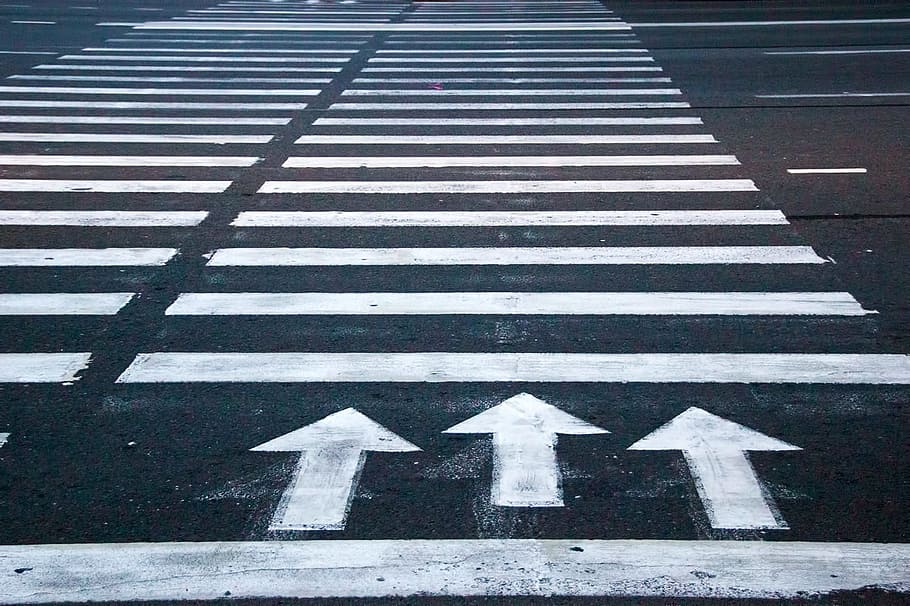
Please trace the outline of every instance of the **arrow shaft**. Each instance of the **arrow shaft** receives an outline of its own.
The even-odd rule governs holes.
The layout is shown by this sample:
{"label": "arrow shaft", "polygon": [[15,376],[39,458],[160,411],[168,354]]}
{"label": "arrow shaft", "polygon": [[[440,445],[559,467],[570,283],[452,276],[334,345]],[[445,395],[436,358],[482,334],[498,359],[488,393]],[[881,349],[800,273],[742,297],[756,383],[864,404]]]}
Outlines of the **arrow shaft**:
{"label": "arrow shaft", "polygon": [[301,453],[292,483],[286,490],[269,526],[269,530],[340,530],[344,528],[354,489],[365,461],[365,453],[358,447],[332,447],[305,451]]}
{"label": "arrow shaft", "polygon": [[763,492],[758,477],[744,452],[735,450],[727,451],[707,448],[683,451],[712,527],[723,529],[787,529],[786,523],[776,518]]}
{"label": "arrow shaft", "polygon": [[556,434],[551,434],[532,429],[512,429],[507,433],[494,433],[494,463],[492,493],[492,501],[494,505],[506,507],[563,507],[561,484],[562,477],[558,467],[555,449],[557,440]]}

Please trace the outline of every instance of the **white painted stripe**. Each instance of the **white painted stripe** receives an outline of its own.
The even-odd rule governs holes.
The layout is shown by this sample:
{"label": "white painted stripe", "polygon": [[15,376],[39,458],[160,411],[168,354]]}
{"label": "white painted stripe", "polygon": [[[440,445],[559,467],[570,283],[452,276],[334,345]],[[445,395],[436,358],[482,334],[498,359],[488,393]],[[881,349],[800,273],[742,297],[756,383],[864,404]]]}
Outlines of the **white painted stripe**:
{"label": "white painted stripe", "polygon": [[246,315],[450,315],[494,314],[515,315],[549,314],[556,315],[823,315],[856,316],[868,314],[850,294],[845,292],[507,292],[441,292],[289,293],[184,293],[166,310],[166,315],[210,315],[223,316]]}
{"label": "white painted stripe", "polygon": [[865,50],[834,50],[812,51],[765,51],[764,55],[853,55],[876,54],[893,54],[910,53],[910,49],[869,49]]}
{"label": "white painted stripe", "polygon": [[250,167],[262,158],[254,157],[212,156],[80,156],[54,155],[0,155],[0,165],[33,166],[143,166],[154,167],[158,166],[191,167]]}
{"label": "white painted stripe", "polygon": [[40,603],[51,597],[58,602],[167,600],[221,600],[228,590],[232,599],[297,598],[400,598],[408,596],[541,596],[551,600],[557,596],[650,596],[703,599],[792,598],[879,587],[906,592],[910,586],[906,576],[910,563],[910,544],[760,541],[568,540],[515,539],[419,540],[329,540],[39,545],[21,545],[0,547],[0,558],[32,568],[27,574],[5,575],[0,583],[0,601],[11,604]]}
{"label": "white painted stripe", "polygon": [[856,93],[845,92],[841,93],[805,94],[779,94],[755,95],[756,98],[773,99],[788,99],[831,98],[864,98],[887,97],[905,97],[910,96],[910,92],[887,92],[865,93]]}
{"label": "white painted stripe", "polygon": [[801,246],[695,246],[691,247],[559,247],[435,248],[224,248],[216,250],[207,262],[208,266],[356,266],[399,265],[637,265],[654,264],[667,265],[702,264],[820,264],[826,262],[809,247]]}
{"label": "white painted stripe", "polygon": [[495,63],[549,63],[556,62],[560,63],[613,62],[631,63],[636,62],[653,62],[654,58],[641,56],[619,57],[572,56],[574,57],[486,57],[474,59],[459,57],[373,57],[368,59],[368,63],[372,64],[379,63],[401,63],[411,65],[419,62],[428,63],[486,64]]}
{"label": "white painted stripe", "polygon": [[0,51],[0,54],[9,55],[55,55],[58,53],[53,52],[29,51]]}
{"label": "white painted stripe", "polygon": [[[54,383],[76,381],[78,373],[88,367],[91,357],[91,353],[0,353],[0,383]],[[4,592],[0,588],[0,596]]]}
{"label": "white painted stripe", "polygon": [[0,134],[0,142],[43,142],[66,143],[91,143],[95,142],[116,143],[179,144],[177,143],[196,144],[264,144],[272,141],[273,135],[176,135],[93,133],[44,133],[9,132]]}
{"label": "white painted stripe", "polygon": [[443,103],[335,103],[330,105],[329,110],[378,110],[385,111],[408,110],[524,110],[571,110],[612,109],[687,109],[691,107],[688,102],[628,102],[606,103]]}
{"label": "white painted stripe", "polygon": [[610,54],[615,53],[648,53],[646,49],[630,49],[596,48],[587,49],[583,48],[556,49],[536,48],[526,48],[522,49],[462,50],[441,49],[415,50],[377,50],[376,55],[402,55],[441,54],[466,54],[472,56],[477,56],[485,54],[519,54],[526,55],[542,53],[563,54],[571,54],[602,53]]}
{"label": "white painted stripe", "polygon": [[0,315],[114,315],[133,298],[134,293],[47,293],[7,294],[0,294]]}
{"label": "white painted stripe", "polygon": [[0,191],[7,192],[88,192],[111,193],[220,193],[224,191],[231,185],[231,181],[156,180],[67,180],[45,179],[0,179]]}
{"label": "white painted stripe", "polygon": [[664,155],[650,156],[642,155],[634,156],[625,156],[417,156],[399,157],[377,156],[339,156],[289,157],[282,166],[288,168],[411,168],[419,167],[440,168],[452,167],[553,166],[678,166],[740,165],[735,156],[729,155]]}
{"label": "white painted stripe", "polygon": [[231,57],[181,56],[162,56],[138,54],[133,55],[65,55],[58,58],[58,60],[124,61],[184,62],[257,63],[310,63],[314,64],[329,63],[345,63],[350,61],[350,57],[339,58],[291,57],[273,57],[253,56]]}
{"label": "white painted stripe", "polygon": [[787,169],[787,172],[791,174],[863,174],[867,173],[867,168],[823,168],[821,169]]}
{"label": "white painted stripe", "polygon": [[52,94],[119,95],[160,95],[164,96],[179,95],[206,96],[314,96],[320,93],[320,89],[236,89],[232,88],[216,89],[152,88],[78,87],[36,87],[0,86],[0,93]]}
{"label": "white painted stripe", "polygon": [[342,92],[341,96],[491,96],[495,97],[510,96],[656,96],[682,95],[681,90],[672,88],[655,88],[653,89],[347,89]]}
{"label": "white painted stripe", "polygon": [[282,73],[301,72],[326,73],[336,73],[342,71],[342,67],[285,67],[209,66],[173,66],[151,65],[95,65],[73,64],[42,64],[32,69],[51,70],[110,71],[139,71],[144,73],[154,71],[177,72],[274,72]]}
{"label": "white painted stripe", "polygon": [[166,109],[189,110],[217,110],[240,111],[276,111],[280,110],[293,111],[306,109],[307,103],[206,103],[184,102],[136,102],[114,101],[110,102],[92,101],[60,101],[38,100],[0,100],[0,107],[64,108],[124,109]]}
{"label": "white painted stripe", "polygon": [[910,356],[902,354],[721,354],[701,353],[679,354],[517,353],[384,352],[372,353],[293,352],[279,353],[159,353],[140,353],[116,382],[121,383],[262,382],[494,382],[502,381],[533,382],[655,383],[797,383],[820,384],[910,384]]}
{"label": "white painted stripe", "polygon": [[910,23],[910,18],[895,18],[891,19],[849,19],[815,20],[739,21],[687,22],[651,22],[631,23],[627,24],[633,28],[670,28],[713,27],[759,27],[827,25],[858,25],[881,24],[899,24]]}
{"label": "white painted stripe", "polygon": [[56,24],[56,21],[49,21],[27,20],[13,20],[9,23],[18,24]]}
{"label": "white painted stripe", "polygon": [[344,22],[329,23],[256,21],[244,22],[220,21],[162,21],[130,24],[138,30],[208,30],[231,31],[321,31],[416,32],[445,31],[458,32],[475,31],[628,31],[632,28],[627,24],[596,22],[565,22],[559,23],[523,22],[457,23],[419,24],[413,23],[378,23]]}
{"label": "white painted stripe", "polygon": [[672,79],[665,77],[650,78],[646,77],[631,77],[627,78],[355,78],[352,84],[378,84],[385,83],[408,84],[437,85],[465,83],[476,84],[528,84],[581,83],[603,84],[616,83],[672,83]]}
{"label": "white painted stripe", "polygon": [[536,126],[567,125],[588,126],[595,125],[618,126],[638,125],[646,126],[681,125],[703,125],[702,119],[695,117],[651,117],[605,118],[596,117],[572,118],[537,117],[533,118],[419,118],[415,117],[405,118],[341,118],[323,117],[316,120],[313,124],[317,126],[326,125],[389,125],[400,126],[409,125],[430,126],[437,125],[446,126],[450,125],[469,126]]}
{"label": "white painted stripe", "polygon": [[0,249],[0,266],[11,267],[117,266],[160,266],[165,264],[178,252],[174,248],[108,248],[106,249]]}
{"label": "white painted stripe", "polygon": [[[245,51],[236,49],[194,48],[155,47],[143,48],[114,47],[84,47],[81,52],[118,52],[122,53],[133,52],[139,53],[156,52],[212,53],[232,53],[239,57],[246,56]],[[277,54],[305,54],[348,55],[358,53],[359,49],[328,49],[255,49],[256,53]],[[97,58],[106,58],[106,55],[98,55]],[[631,52],[646,52],[644,51],[627,51]]]}
{"label": "white painted stripe", "polygon": [[[346,211],[242,211],[231,224],[236,227],[460,227],[512,225],[531,226],[623,225],[634,226],[687,225],[784,225],[789,222],[779,210],[656,210],[649,211]],[[0,210],[0,225],[4,215]]]}
{"label": "white painted stripe", "polygon": [[614,72],[662,72],[663,68],[656,66],[590,66],[578,67],[556,66],[516,67],[471,67],[463,68],[447,66],[433,67],[408,66],[398,67],[366,67],[360,72],[365,73],[387,73],[391,72],[412,73],[431,73],[437,75],[452,73],[483,73],[487,72],[504,73],[524,73],[537,74],[549,72],[561,73],[576,72]]}
{"label": "white painted stripe", "polygon": [[224,126],[269,125],[280,126],[289,124],[292,118],[255,118],[229,117],[176,117],[114,116],[38,115],[0,115],[0,123],[83,124],[150,124],[173,125],[211,125]]}
{"label": "white painted stripe", "polygon": [[15,75],[8,78],[18,80],[83,82],[87,81],[94,82],[143,82],[166,83],[250,83],[279,84],[326,84],[331,82],[331,78],[202,78],[180,77],[99,76],[92,75],[88,76],[72,75]]}
{"label": "white painted stripe", "polygon": [[201,223],[208,215],[208,211],[72,211],[0,210],[0,225],[52,225],[56,226],[105,227],[166,227],[195,226]]}
{"label": "white painted stripe", "polygon": [[629,192],[714,192],[759,191],[753,182],[747,179],[656,179],[652,180],[588,180],[496,181],[266,181],[257,192],[265,194],[298,193],[394,194],[448,193],[453,194],[520,193]]}
{"label": "white painted stripe", "polygon": [[608,144],[613,145],[646,144],[701,144],[718,143],[712,135],[697,134],[673,135],[665,135],[303,135],[296,140],[295,144],[320,145],[362,145],[366,144],[389,145],[441,145],[445,144],[466,145],[527,145],[534,144],[553,145],[557,144],[570,145]]}

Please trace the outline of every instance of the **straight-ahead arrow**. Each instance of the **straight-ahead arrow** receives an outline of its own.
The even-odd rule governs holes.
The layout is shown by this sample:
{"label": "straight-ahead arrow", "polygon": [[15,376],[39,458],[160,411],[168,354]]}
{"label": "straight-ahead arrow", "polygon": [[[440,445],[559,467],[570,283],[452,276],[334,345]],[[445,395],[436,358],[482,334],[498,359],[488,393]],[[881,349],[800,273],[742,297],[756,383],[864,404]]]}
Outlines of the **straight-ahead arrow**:
{"label": "straight-ahead arrow", "polygon": [[666,424],[632,445],[628,450],[681,450],[684,455],[712,527],[722,529],[788,529],[786,522],[775,516],[754,469],[746,456],[746,451],[793,451],[801,448],[770,437],[692,406]]}
{"label": "straight-ahead arrow", "polygon": [[301,452],[294,477],[285,492],[269,526],[269,530],[340,530],[344,528],[351,501],[368,451],[389,452],[413,452],[421,449],[386,429],[351,407],[250,449],[259,452]]}
{"label": "straight-ahead arrow", "polygon": [[610,433],[568,414],[527,393],[521,393],[483,412],[448,429],[443,433],[456,434],[493,434],[494,459],[493,466],[492,501],[494,505],[506,507],[560,507],[564,505],[561,488],[562,478],[556,455],[557,434],[584,435]]}

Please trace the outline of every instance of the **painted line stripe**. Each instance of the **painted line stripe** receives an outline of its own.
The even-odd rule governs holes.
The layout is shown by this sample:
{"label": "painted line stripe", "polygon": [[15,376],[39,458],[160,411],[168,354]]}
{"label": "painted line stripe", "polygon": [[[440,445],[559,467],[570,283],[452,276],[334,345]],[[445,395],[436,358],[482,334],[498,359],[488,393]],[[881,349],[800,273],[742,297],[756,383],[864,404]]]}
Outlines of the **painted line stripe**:
{"label": "painted line stripe", "polygon": [[646,49],[622,49],[606,48],[580,49],[576,48],[562,49],[526,48],[524,49],[505,49],[471,50],[434,49],[420,50],[377,50],[376,55],[405,55],[438,54],[466,54],[472,56],[487,54],[522,54],[522,55],[543,53],[562,54],[574,54],[601,53],[609,54],[618,53],[648,53]]}
{"label": "painted line stripe", "polygon": [[114,266],[160,266],[165,264],[178,252],[174,248],[108,248],[106,249],[0,249],[0,266],[15,267]]}
{"label": "painted line stripe", "polygon": [[795,383],[818,384],[910,384],[910,356],[899,354],[702,354],[474,353],[427,352],[413,353],[382,352],[376,353],[290,352],[286,353],[159,353],[140,353],[118,379],[118,383],[269,382],[496,382],[693,383]]}
{"label": "painted line stripe", "polygon": [[410,23],[369,23],[347,22],[325,23],[254,21],[246,22],[215,21],[165,21],[130,24],[137,30],[210,30],[233,31],[356,31],[379,32],[409,32],[451,31],[455,32],[480,31],[630,31],[632,26],[624,24],[596,22],[568,22],[558,23],[530,22],[498,22],[471,24],[465,23],[416,24]]}
{"label": "painted line stripe", "polygon": [[62,108],[126,109],[163,109],[196,110],[258,111],[278,110],[291,111],[307,109],[307,103],[206,103],[184,102],[133,102],[115,101],[111,102],[91,101],[8,100],[0,100],[0,107]]}
{"label": "painted line stripe", "polygon": [[[681,225],[785,225],[789,222],[779,210],[747,210],[743,211],[725,210],[658,210],[654,211],[395,211],[242,211],[232,223],[233,227],[460,227],[512,225],[531,226],[621,225],[636,226]],[[5,215],[0,210],[0,225]]]}
{"label": "painted line stripe", "polygon": [[135,293],[30,293],[26,294],[0,294],[0,315],[115,315],[132,299]]}
{"label": "painted line stripe", "polygon": [[329,106],[329,110],[374,110],[387,111],[410,110],[436,110],[440,111],[461,110],[587,110],[602,109],[606,110],[619,109],[687,109],[691,107],[688,102],[627,102],[605,103],[443,103],[335,103]]}
{"label": "painted line stripe", "polygon": [[36,87],[0,86],[0,93],[49,94],[118,95],[160,95],[164,96],[177,95],[208,96],[314,96],[320,93],[320,89],[235,89],[231,88],[217,89],[152,88],[63,87]]}
{"label": "painted line stripe", "polygon": [[[0,546],[0,558],[31,568],[28,575],[6,575],[0,585],[0,601],[11,604],[38,603],[52,598],[61,602],[110,601],[114,602],[219,600],[229,591],[232,598],[377,598],[400,599],[404,596],[540,596],[551,600],[555,596],[641,596],[702,599],[793,598],[878,587],[907,592],[910,544],[821,542],[514,539],[418,540],[329,540],[39,545]],[[692,571],[711,571],[705,578],[695,578]]]}
{"label": "painted line stripe", "polygon": [[[239,57],[245,57],[244,50],[233,49],[195,48],[154,47],[144,48],[114,47],[89,47],[82,49],[82,52],[117,52],[121,53],[134,52],[138,53],[157,52],[211,53],[232,53]],[[359,49],[256,49],[255,52],[271,54],[304,54],[349,55],[358,53]],[[97,58],[105,58],[105,55],[98,55]],[[628,51],[632,52],[647,52],[645,51]]]}
{"label": "painted line stripe", "polygon": [[62,55],[58,60],[122,61],[185,62],[248,63],[310,63],[314,64],[331,63],[347,63],[351,57],[337,58],[291,57],[275,57],[253,56],[230,57],[186,56],[162,56],[138,54],[136,55]]}
{"label": "painted line stripe", "polygon": [[217,66],[182,66],[142,65],[95,65],[73,64],[44,64],[33,67],[33,69],[48,70],[112,71],[131,71],[150,72],[154,71],[177,72],[267,72],[289,73],[293,72],[336,73],[342,71],[341,67],[277,67]]}
{"label": "painted line stripe", "polygon": [[887,97],[905,97],[910,96],[910,92],[888,92],[866,93],[853,93],[845,92],[843,93],[805,94],[781,94],[755,95],[756,98],[771,99],[832,98],[864,98]]}
{"label": "painted line stripe", "polygon": [[341,96],[488,96],[498,97],[505,96],[659,96],[682,95],[682,90],[673,88],[635,89],[440,89],[347,89],[342,92]]}
{"label": "painted line stripe", "polygon": [[13,20],[9,23],[18,24],[40,24],[45,25],[56,24],[56,21],[50,21],[28,20]]}
{"label": "painted line stripe", "polygon": [[667,77],[628,77],[626,78],[355,78],[352,84],[379,84],[384,83],[407,84],[436,85],[465,83],[474,84],[487,83],[504,84],[591,83],[596,84],[621,83],[672,83],[672,79]]}
{"label": "painted line stripe", "polygon": [[150,77],[116,76],[99,76],[93,75],[85,76],[65,74],[67,75],[15,75],[8,78],[14,80],[47,81],[90,82],[143,82],[166,83],[247,83],[282,84],[327,84],[331,82],[331,78],[203,78],[181,77]]}
{"label": "painted line stripe", "polygon": [[303,157],[289,157],[282,166],[286,168],[327,168],[332,169],[355,168],[420,168],[528,166],[692,166],[740,165],[735,156],[729,155],[671,155],[649,156],[638,156],[420,156],[398,157],[374,156],[350,156],[330,157],[325,156]]}
{"label": "painted line stripe", "polygon": [[801,246],[699,246],[695,247],[543,247],[453,248],[224,248],[216,250],[207,262],[208,266],[242,266],[247,267],[278,266],[477,265],[640,265],[651,264],[672,265],[695,264],[820,264],[826,262],[809,247]]}
{"label": "painted line stripe", "polygon": [[703,125],[702,119],[695,117],[652,117],[606,118],[592,117],[578,118],[443,118],[342,118],[322,117],[317,119],[313,124],[317,126],[328,125],[386,125],[403,126],[408,125],[431,126],[437,125],[480,126],[534,126],[567,125],[588,126],[595,125],[618,126],[638,125],[647,126],[680,125]]}
{"label": "painted line stripe", "polygon": [[[77,374],[88,367],[92,353],[0,353],[0,383],[56,383],[73,381],[77,379]],[[0,588],[0,596],[4,592]]]}
{"label": "painted line stripe", "polygon": [[0,54],[9,55],[56,55],[56,52],[29,51],[0,51]]}
{"label": "painted line stripe", "polygon": [[0,165],[35,166],[117,166],[180,167],[249,167],[262,159],[258,157],[209,156],[77,156],[52,155],[0,155]]}
{"label": "painted line stripe", "polygon": [[66,180],[44,179],[0,179],[0,191],[7,192],[87,192],[110,193],[222,193],[231,185],[232,181],[125,180]]}
{"label": "painted line stripe", "polygon": [[136,134],[93,133],[41,133],[9,132],[0,134],[0,142],[41,142],[64,143],[91,143],[95,142],[118,143],[173,144],[179,143],[194,144],[264,144],[269,142],[273,139],[273,135],[173,135]]}
{"label": "painted line stripe", "polygon": [[231,117],[174,117],[115,116],[37,115],[0,115],[0,123],[81,124],[150,124],[173,125],[209,125],[226,126],[267,125],[282,126],[290,123],[291,118],[253,118]]}
{"label": "painted line stripe", "polygon": [[711,135],[698,134],[688,135],[674,135],[667,135],[303,135],[296,140],[294,144],[321,145],[349,145],[353,144],[400,145],[440,145],[444,144],[467,145],[521,145],[538,144],[551,145],[556,144],[573,145],[606,144],[617,145],[640,144],[707,144],[719,142]]}
{"label": "painted line stripe", "polygon": [[910,53],[910,49],[870,49],[866,50],[835,50],[813,51],[765,51],[764,55],[853,55],[876,54],[891,54]]}
{"label": "painted line stripe", "polygon": [[822,169],[787,169],[787,172],[791,174],[863,174],[867,173],[867,168],[824,168]]}
{"label": "painted line stripe", "polygon": [[195,226],[201,223],[208,215],[208,211],[68,211],[0,210],[0,225],[34,226],[39,225],[93,227],[170,227]]}
{"label": "painted line stripe", "polygon": [[825,20],[789,20],[767,21],[724,21],[702,22],[653,22],[631,23],[627,24],[633,28],[679,28],[702,27],[732,27],[783,26],[835,25],[897,24],[910,23],[910,18],[894,18],[892,19],[847,19]]}
{"label": "painted line stripe", "polygon": [[365,67],[360,73],[430,73],[437,75],[452,73],[524,73],[537,74],[551,72],[557,73],[574,72],[609,72],[613,73],[624,72],[663,72],[662,68],[658,66],[637,66],[593,66],[577,67],[555,66],[519,67],[495,67],[491,68],[477,67],[462,68],[447,66],[434,67],[430,68],[417,66],[387,67]]}
{"label": "painted line stripe", "polygon": [[499,63],[556,63],[617,62],[625,63],[640,62],[653,62],[654,58],[637,56],[623,57],[597,57],[591,56],[583,57],[577,56],[575,57],[485,57],[474,59],[458,57],[373,57],[368,59],[368,63],[372,64],[379,63],[401,63],[410,65],[421,62],[426,63],[446,63],[469,64],[476,63],[480,64]]}
{"label": "painted line stripe", "polygon": [[620,193],[629,192],[751,192],[759,190],[752,181],[747,179],[693,179],[655,180],[560,180],[538,181],[316,181],[266,181],[257,192],[265,194],[302,193],[387,194],[411,194],[434,193],[465,194],[510,193],[563,193],[586,192]]}
{"label": "painted line stripe", "polygon": [[[166,310],[166,315],[211,315],[220,316],[253,315],[476,315],[487,314],[522,315],[814,315],[859,316],[869,313],[847,292],[612,292],[393,292],[365,293],[184,293]],[[4,309],[0,295],[0,312]]]}

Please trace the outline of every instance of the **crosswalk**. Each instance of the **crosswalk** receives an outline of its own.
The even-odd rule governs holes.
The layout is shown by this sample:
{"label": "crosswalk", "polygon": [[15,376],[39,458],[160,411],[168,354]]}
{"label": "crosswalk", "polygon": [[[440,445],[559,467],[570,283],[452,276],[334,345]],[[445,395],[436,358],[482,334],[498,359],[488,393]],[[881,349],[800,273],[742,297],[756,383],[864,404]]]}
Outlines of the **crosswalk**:
{"label": "crosswalk", "polygon": [[[875,316],[833,280],[832,261],[798,239],[786,217],[766,201],[760,187],[625,22],[594,0],[430,2],[227,0],[166,20],[143,23],[100,44],[48,60],[0,85],[0,277],[0,323],[34,337],[6,343],[0,357],[0,383],[38,384],[83,385],[100,400],[173,412],[180,394],[209,411],[201,433],[253,414],[258,432],[271,432],[267,399],[285,411],[284,426],[364,404],[389,414],[425,407],[444,417],[491,408],[501,394],[541,388],[571,407],[573,396],[590,403],[592,390],[631,396],[619,409],[661,407],[660,399],[700,406],[771,386],[821,386],[828,390],[910,385],[910,356],[878,348],[868,332]],[[718,518],[708,505],[680,515],[692,524],[673,537],[764,539],[757,531],[814,533],[785,523],[769,497],[760,497],[767,524]],[[480,531],[468,537],[500,559],[519,548],[508,540],[551,535],[525,527],[502,511],[484,495],[471,503]],[[783,595],[770,579],[716,578],[707,574],[696,587],[669,584],[654,595],[737,596],[744,582],[756,597]],[[288,504],[270,491],[245,485],[237,502],[264,496],[248,539],[295,539],[299,530],[260,525]],[[208,599],[225,593],[182,593],[169,585],[154,595],[100,581],[87,599]],[[527,574],[517,573],[499,584],[495,577],[452,595],[529,595]],[[618,584],[578,591],[571,572],[560,572],[550,594],[628,595]],[[400,422],[418,436],[407,452],[429,451],[447,424]],[[355,485],[365,462],[347,443],[326,455],[345,462]],[[3,598],[36,582],[69,600],[65,581],[28,578],[21,587],[0,582]],[[278,596],[351,596],[315,581],[308,589],[291,584]],[[876,583],[877,551],[843,578]],[[376,540],[357,543],[375,570],[385,570]],[[250,541],[238,554],[271,562],[278,554]],[[349,486],[338,488],[343,519],[362,495]],[[439,579],[421,579],[414,592],[447,595]],[[315,454],[294,473],[327,476]],[[726,558],[708,540],[681,551]],[[589,548],[610,551],[610,540],[631,538],[620,530],[599,538]],[[838,589],[831,575],[792,591]],[[397,590],[369,583],[356,596],[388,596]],[[344,522],[321,526],[319,538],[348,533]],[[352,538],[380,536],[358,520]],[[337,570],[350,554],[332,553],[324,560]],[[161,554],[192,558],[192,551],[163,546]],[[4,453],[16,448],[16,427],[11,427]],[[584,506],[582,495],[568,499],[558,507]],[[649,558],[674,543],[654,541]],[[765,564],[759,547],[742,557]],[[739,471],[755,475],[742,450]],[[457,553],[456,542],[440,539],[434,544]],[[242,454],[260,442],[243,435]],[[463,575],[455,573],[445,582],[460,587]],[[258,586],[233,596],[262,595]],[[106,558],[101,546],[84,557]],[[391,555],[404,547],[387,539]],[[681,573],[666,563],[667,579]]]}

